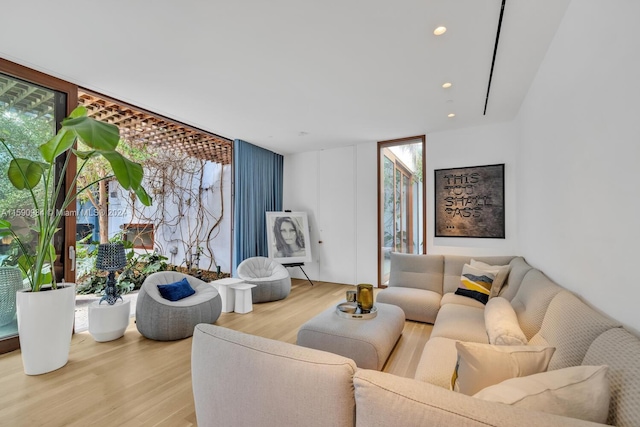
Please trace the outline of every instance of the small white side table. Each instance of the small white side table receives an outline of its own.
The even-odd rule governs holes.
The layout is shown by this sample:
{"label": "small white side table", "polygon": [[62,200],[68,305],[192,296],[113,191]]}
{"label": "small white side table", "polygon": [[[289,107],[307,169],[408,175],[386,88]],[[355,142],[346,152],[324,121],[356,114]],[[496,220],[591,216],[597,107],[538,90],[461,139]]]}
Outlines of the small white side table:
{"label": "small white side table", "polygon": [[222,312],[224,313],[233,312],[235,305],[235,291],[230,290],[227,288],[242,284],[245,282],[241,279],[235,278],[225,278],[223,279],[215,280],[210,282],[218,291],[220,295],[222,304]]}
{"label": "small white side table", "polygon": [[235,303],[234,312],[242,314],[248,313],[252,311],[252,296],[251,289],[257,286],[257,285],[243,283],[243,284],[234,285],[230,286],[235,290]]}
{"label": "small white side table", "polygon": [[105,302],[101,304],[97,301],[90,304],[88,308],[88,328],[90,333],[97,342],[105,342],[114,340],[122,337],[129,324],[130,318],[130,300],[125,301],[119,300],[115,304],[111,305]]}

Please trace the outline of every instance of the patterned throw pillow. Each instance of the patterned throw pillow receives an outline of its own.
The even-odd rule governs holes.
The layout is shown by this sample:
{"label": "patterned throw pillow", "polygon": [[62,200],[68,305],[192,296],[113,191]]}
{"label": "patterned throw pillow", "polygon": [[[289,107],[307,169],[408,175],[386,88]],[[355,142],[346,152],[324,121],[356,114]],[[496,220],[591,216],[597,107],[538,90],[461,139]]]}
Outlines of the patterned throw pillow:
{"label": "patterned throw pillow", "polygon": [[488,301],[491,288],[496,276],[494,273],[472,267],[468,264],[465,264],[463,268],[461,279],[461,283],[455,294],[461,295],[476,299],[484,304]]}
{"label": "patterned throw pillow", "polygon": [[499,295],[501,290],[506,282],[510,271],[510,265],[491,265],[471,258],[470,263],[471,267],[487,271],[495,275],[495,278],[492,285],[489,297],[491,299]]}

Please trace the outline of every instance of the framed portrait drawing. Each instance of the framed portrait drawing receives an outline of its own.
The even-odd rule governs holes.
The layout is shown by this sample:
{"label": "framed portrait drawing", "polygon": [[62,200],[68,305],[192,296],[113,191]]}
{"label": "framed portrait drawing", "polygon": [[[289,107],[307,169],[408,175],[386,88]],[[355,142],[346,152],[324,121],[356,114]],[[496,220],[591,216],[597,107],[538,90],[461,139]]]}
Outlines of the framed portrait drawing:
{"label": "framed portrait drawing", "polygon": [[311,247],[309,237],[309,229],[308,220],[306,212],[266,212],[266,223],[268,243],[268,257],[282,264],[291,264],[308,262],[312,262]]}
{"label": "framed portrait drawing", "polygon": [[505,164],[435,170],[435,237],[505,238],[504,173]]}

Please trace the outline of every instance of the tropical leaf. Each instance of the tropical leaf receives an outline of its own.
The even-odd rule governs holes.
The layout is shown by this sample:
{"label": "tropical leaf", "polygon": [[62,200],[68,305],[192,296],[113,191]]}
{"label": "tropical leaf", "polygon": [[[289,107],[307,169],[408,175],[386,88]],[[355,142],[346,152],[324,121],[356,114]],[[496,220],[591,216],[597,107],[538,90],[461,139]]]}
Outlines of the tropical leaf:
{"label": "tropical leaf", "polygon": [[100,152],[108,161],[118,181],[123,188],[127,190],[134,190],[141,186],[141,184],[143,177],[143,169],[141,165],[126,158],[118,152],[113,151],[111,152]]}
{"label": "tropical leaf", "polygon": [[31,190],[39,183],[45,169],[49,165],[22,158],[12,159],[9,165],[8,172],[8,177],[12,184],[19,190],[27,189]]}
{"label": "tropical leaf", "polygon": [[151,206],[152,200],[152,199],[148,194],[144,188],[141,185],[134,189],[134,191],[141,203],[145,206]]}
{"label": "tropical leaf", "polygon": [[87,116],[88,112],[87,108],[83,106],[78,106],[73,110],[69,116],[69,118],[76,118],[84,116]]}
{"label": "tropical leaf", "polygon": [[6,220],[0,219],[0,229],[9,229],[11,228],[11,224],[10,222]]}
{"label": "tropical leaf", "polygon": [[34,258],[28,255],[22,254],[17,260],[17,264],[20,269],[25,273],[28,273],[32,268],[34,260]]}
{"label": "tropical leaf", "polygon": [[68,118],[64,119],[62,123],[63,129],[70,131],[74,134],[84,143],[91,148],[103,151],[114,151],[120,140],[119,129],[117,126],[99,121],[86,116],[87,113],[85,107],[77,107]]}
{"label": "tropical leaf", "polygon": [[96,157],[99,153],[99,152],[95,150],[87,151],[81,151],[73,149],[72,151],[79,159],[83,160],[87,160],[90,158]]}
{"label": "tropical leaf", "polygon": [[39,150],[44,160],[52,164],[56,157],[70,149],[73,145],[75,141],[75,134],[63,128],[63,129],[47,142],[39,147]]}

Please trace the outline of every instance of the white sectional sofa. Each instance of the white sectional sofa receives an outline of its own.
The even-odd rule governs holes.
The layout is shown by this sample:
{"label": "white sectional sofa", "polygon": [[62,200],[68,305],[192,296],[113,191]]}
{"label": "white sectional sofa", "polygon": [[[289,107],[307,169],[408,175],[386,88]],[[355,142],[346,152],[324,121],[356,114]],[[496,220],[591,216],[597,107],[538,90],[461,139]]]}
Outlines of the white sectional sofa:
{"label": "white sectional sofa", "polygon": [[[198,425],[205,426],[413,426],[575,426],[598,425],[583,420],[486,400],[450,390],[460,345],[476,345],[490,347],[485,321],[485,306],[477,301],[453,293],[458,286],[463,266],[471,257],[428,255],[405,255],[398,257],[394,255],[390,287],[378,293],[377,300],[395,304],[404,309],[407,319],[435,323],[431,335],[426,344],[414,378],[410,379],[376,371],[357,368],[352,360],[341,356],[249,335],[212,325],[197,325],[194,335],[192,358],[192,378]],[[606,377],[611,395],[606,424],[622,426],[640,426],[640,340],[614,320],[598,312],[552,281],[520,257],[475,258],[492,265],[510,264],[509,276],[499,296],[509,302],[530,349],[553,347],[554,351],[548,362],[548,371],[583,365],[607,365]],[[593,397],[595,407],[599,398]]]}

